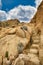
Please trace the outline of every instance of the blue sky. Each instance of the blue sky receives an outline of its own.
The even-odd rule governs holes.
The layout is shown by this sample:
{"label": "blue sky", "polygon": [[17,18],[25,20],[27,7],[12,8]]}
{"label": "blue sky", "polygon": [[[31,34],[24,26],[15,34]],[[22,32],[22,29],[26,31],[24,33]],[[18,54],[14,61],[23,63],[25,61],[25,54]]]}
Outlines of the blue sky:
{"label": "blue sky", "polygon": [[8,11],[15,7],[16,7],[20,5],[26,5],[24,6],[28,5],[35,6],[36,4],[35,5],[35,0],[2,0],[2,10]]}
{"label": "blue sky", "polygon": [[38,5],[40,4],[42,0],[0,0],[0,21],[8,20],[13,19],[18,19],[22,22],[29,22],[33,17],[37,10]]}

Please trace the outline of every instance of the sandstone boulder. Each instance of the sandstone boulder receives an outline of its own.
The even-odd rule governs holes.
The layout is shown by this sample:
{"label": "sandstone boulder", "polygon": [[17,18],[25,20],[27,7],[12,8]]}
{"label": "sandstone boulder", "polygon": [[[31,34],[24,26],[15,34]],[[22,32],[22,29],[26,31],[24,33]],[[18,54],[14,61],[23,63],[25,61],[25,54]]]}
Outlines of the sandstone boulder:
{"label": "sandstone boulder", "polygon": [[16,35],[21,36],[19,37],[25,38],[26,37],[25,34],[24,30],[23,30],[19,28],[17,28],[16,31]]}
{"label": "sandstone boulder", "polygon": [[5,57],[6,51],[8,51],[8,55],[9,57],[12,56],[13,58],[13,55],[15,60],[15,56],[16,58],[17,56],[20,51],[22,52],[26,47],[28,43],[29,45],[29,40],[31,39],[28,40],[27,38],[23,38],[19,37],[16,35],[8,35],[6,36],[1,39],[0,40],[0,51],[1,49],[0,54],[1,56]]}
{"label": "sandstone boulder", "polygon": [[[29,55],[21,54],[20,54],[18,58],[15,60],[14,65],[19,65],[17,64],[22,65],[22,64],[25,65],[40,65],[40,62],[37,56],[33,54],[27,54]],[[21,63],[21,61],[22,61],[22,62]]]}
{"label": "sandstone boulder", "polygon": [[7,34],[11,35],[9,34],[15,34],[16,30],[16,28],[13,28],[9,30]]}

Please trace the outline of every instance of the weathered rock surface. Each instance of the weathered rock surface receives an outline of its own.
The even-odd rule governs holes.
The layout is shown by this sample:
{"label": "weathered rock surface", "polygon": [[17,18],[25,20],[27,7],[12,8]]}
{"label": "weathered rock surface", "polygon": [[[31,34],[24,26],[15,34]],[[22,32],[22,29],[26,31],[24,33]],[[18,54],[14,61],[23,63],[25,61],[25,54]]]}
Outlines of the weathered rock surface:
{"label": "weathered rock surface", "polygon": [[[5,23],[1,23],[0,26],[2,24],[3,26],[4,27],[0,28],[0,65],[43,65],[43,0],[41,4],[38,8],[38,10],[36,14],[33,19],[32,19],[30,23],[21,23],[17,20],[15,18],[15,23],[13,19],[13,22],[12,20],[8,21],[8,24],[7,22]],[[7,23],[7,28],[6,25],[4,26],[3,24],[6,24]]]}
{"label": "weathered rock surface", "polygon": [[[40,62],[37,56],[33,54],[29,53],[27,54],[29,55],[21,54],[20,54],[18,58],[15,60],[14,65],[40,65]],[[21,61],[22,61],[22,62],[21,63]]]}
{"label": "weathered rock surface", "polygon": [[[11,55],[13,57],[14,55],[14,60],[18,55],[18,54],[23,52],[23,51],[29,43],[30,39],[30,32],[26,31],[26,33],[24,29],[23,31],[20,26],[19,26],[15,28],[11,28],[3,29],[3,31],[0,31],[4,33],[4,35],[4,36],[0,38],[0,56],[1,56],[5,57],[6,53],[7,50],[8,54],[9,60]],[[6,32],[4,32],[4,31],[5,31]],[[27,37],[28,37],[28,38],[27,39]]]}

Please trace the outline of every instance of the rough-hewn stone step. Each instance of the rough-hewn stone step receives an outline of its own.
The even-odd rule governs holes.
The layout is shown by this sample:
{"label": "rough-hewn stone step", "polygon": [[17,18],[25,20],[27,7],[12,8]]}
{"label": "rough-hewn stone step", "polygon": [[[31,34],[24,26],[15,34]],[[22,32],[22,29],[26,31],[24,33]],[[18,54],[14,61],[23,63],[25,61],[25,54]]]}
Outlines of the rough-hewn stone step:
{"label": "rough-hewn stone step", "polygon": [[39,40],[33,40],[33,43],[37,43],[36,44],[40,42]]}
{"label": "rough-hewn stone step", "polygon": [[31,47],[30,52],[30,53],[37,54],[38,53],[38,49],[32,49]]}
{"label": "rough-hewn stone step", "polygon": [[33,36],[32,39],[38,39],[39,40],[40,39],[39,36]]}
{"label": "rough-hewn stone step", "polygon": [[32,44],[31,48],[35,48],[38,49],[39,47],[39,45],[37,44]]}

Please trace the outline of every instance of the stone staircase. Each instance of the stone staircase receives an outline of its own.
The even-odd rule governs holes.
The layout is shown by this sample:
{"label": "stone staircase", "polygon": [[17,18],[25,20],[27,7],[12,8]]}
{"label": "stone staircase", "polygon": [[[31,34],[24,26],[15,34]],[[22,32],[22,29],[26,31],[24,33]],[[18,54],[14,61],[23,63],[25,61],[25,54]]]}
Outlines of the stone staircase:
{"label": "stone staircase", "polygon": [[[24,53],[24,54],[20,54],[19,57],[15,60],[15,63],[14,63],[16,65],[17,64],[18,65],[18,63],[21,65],[21,63],[19,63],[20,62],[22,61],[22,59],[25,59],[23,60],[24,63],[26,63],[26,65],[41,65],[40,59],[39,59],[39,44],[40,44],[40,35],[37,33],[37,31],[35,30],[33,31],[33,34],[32,34],[32,44],[30,42],[31,45],[30,48],[28,48],[28,50],[26,49],[26,54]],[[25,62],[24,60],[26,60]],[[22,65],[24,65],[23,63]],[[18,62],[18,61],[20,61]],[[20,60],[19,59],[20,59]],[[21,60],[21,61],[20,60]]]}
{"label": "stone staircase", "polygon": [[[40,64],[40,60],[39,60],[39,43],[40,43],[40,35],[37,33],[37,31],[35,30],[33,31],[33,33],[32,33],[32,43],[30,42],[30,45],[29,45],[30,47],[27,48],[26,46],[27,54],[25,54],[26,52],[24,53],[19,54],[18,57],[16,59],[12,61],[12,64],[11,65],[42,65]],[[10,46],[13,48],[13,46],[15,46],[15,45],[12,45],[12,43],[15,43],[13,41],[15,41],[15,39],[17,40],[18,43],[18,40],[21,40],[22,41],[22,39],[19,38],[18,36],[16,37],[16,35],[7,35],[6,37],[0,40],[0,43],[3,40],[3,41],[5,40],[5,41],[9,41],[9,45],[11,43],[11,45]],[[11,63],[11,61],[10,60],[12,60],[12,58],[10,58],[10,60],[6,60],[6,58],[3,60],[4,63],[3,63],[3,65],[6,65],[7,64],[7,65],[10,65],[9,63]],[[26,39],[25,40],[23,39],[23,43],[24,43],[24,41],[26,42]],[[16,50],[16,47],[14,48]],[[16,38],[14,39],[14,38]],[[3,42],[2,43],[3,44]],[[14,59],[14,57],[13,58]],[[12,39],[13,39],[13,40]],[[17,40],[18,39],[18,40]],[[12,41],[11,41],[12,40]],[[8,44],[8,43],[7,43]],[[26,43],[25,43],[26,44]],[[11,49],[11,48],[10,48]],[[28,50],[27,49],[28,49]],[[13,52],[14,52],[14,51]],[[15,51],[16,52],[16,51]],[[13,62],[14,61],[14,62]]]}
{"label": "stone staircase", "polygon": [[[39,34],[38,35],[36,30],[34,30],[34,33],[32,34],[32,43],[30,47],[30,49],[28,49],[28,54],[26,55],[26,54],[20,54],[19,57],[15,61],[14,65],[18,65],[19,62],[19,65],[24,65],[25,64],[25,65],[41,65],[40,60],[39,60],[39,43],[40,43],[40,37]],[[22,60],[23,62],[21,62]],[[20,61],[18,62],[18,61]]]}
{"label": "stone staircase", "polygon": [[30,53],[37,54],[39,53],[39,49],[40,37],[38,33],[37,35],[37,31],[34,30],[34,32],[32,36],[32,41],[33,41],[31,46],[30,49]]}
{"label": "stone staircase", "polygon": [[[35,29],[33,35],[32,35],[32,44],[29,50],[28,56],[30,56],[31,55],[32,60],[35,60],[33,62],[35,62],[36,65],[41,65],[40,60],[39,60],[39,43],[40,43],[40,35],[39,34],[37,34],[37,31]],[[32,58],[32,55],[33,55],[34,58]],[[34,57],[34,55],[36,56]],[[33,54],[31,55],[31,54]],[[38,60],[38,61],[37,60]],[[36,61],[37,61],[37,62]],[[39,61],[39,62],[38,61]]]}

